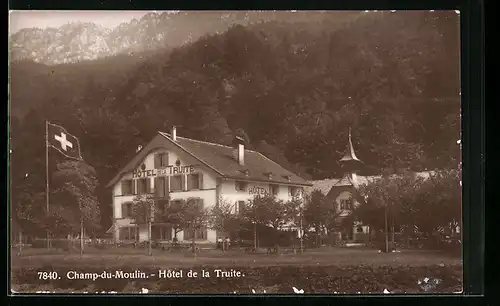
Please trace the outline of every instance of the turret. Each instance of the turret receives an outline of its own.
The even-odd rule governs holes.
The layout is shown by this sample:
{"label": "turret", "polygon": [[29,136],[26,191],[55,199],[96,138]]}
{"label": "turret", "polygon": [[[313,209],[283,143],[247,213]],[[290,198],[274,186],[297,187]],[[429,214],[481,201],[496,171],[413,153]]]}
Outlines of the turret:
{"label": "turret", "polygon": [[354,179],[357,173],[360,169],[362,162],[356,155],[352,143],[351,128],[349,128],[348,140],[347,149],[345,154],[339,161],[340,164],[344,172],[344,173],[349,175],[351,179]]}

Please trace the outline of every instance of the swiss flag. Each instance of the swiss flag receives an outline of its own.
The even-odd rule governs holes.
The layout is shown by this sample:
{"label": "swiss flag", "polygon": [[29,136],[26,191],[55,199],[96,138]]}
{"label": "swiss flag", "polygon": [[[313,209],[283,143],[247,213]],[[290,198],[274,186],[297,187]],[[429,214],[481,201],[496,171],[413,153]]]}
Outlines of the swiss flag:
{"label": "swiss flag", "polygon": [[51,123],[47,123],[47,145],[54,148],[67,157],[76,159],[80,160],[82,159],[80,151],[80,147],[78,139],[74,136],[69,133],[61,126]]}

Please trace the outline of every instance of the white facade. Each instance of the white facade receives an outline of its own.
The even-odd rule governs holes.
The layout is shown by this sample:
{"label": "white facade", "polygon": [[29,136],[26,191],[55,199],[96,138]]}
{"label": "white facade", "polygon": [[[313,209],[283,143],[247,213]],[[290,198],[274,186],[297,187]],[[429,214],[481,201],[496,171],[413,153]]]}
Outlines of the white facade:
{"label": "white facade", "polygon": [[[285,201],[292,199],[291,192],[301,195],[303,190],[301,186],[285,185],[279,185],[241,180],[237,181],[223,178],[214,170],[182,151],[162,148],[150,151],[139,165],[137,169],[123,174],[119,180],[113,185],[113,206],[114,228],[113,233],[116,241],[148,241],[148,231],[147,226],[138,226],[132,223],[132,219],[122,214],[128,210],[123,207],[130,204],[135,198],[136,194],[128,194],[126,190],[122,190],[122,182],[132,181],[137,194],[139,179],[145,179],[149,181],[149,193],[155,193],[157,186],[155,186],[156,178],[165,176],[168,183],[170,201],[185,200],[192,198],[197,198],[202,200],[204,208],[209,209],[215,206],[219,199],[234,204],[234,213],[238,212],[240,201],[246,202],[254,197],[258,193],[274,193],[278,199]],[[157,239],[153,234],[153,240],[171,241],[174,236],[173,230],[170,226],[153,224],[153,228],[163,226],[162,234]],[[205,234],[201,234],[202,238],[196,239],[198,243],[215,243],[217,236],[216,230],[206,229]],[[168,167],[155,168],[155,153],[166,153],[168,157]],[[201,175],[197,188],[191,188],[188,182],[189,176],[193,174]],[[182,190],[174,191],[174,178],[178,183],[180,176],[183,185]],[[183,241],[186,235],[182,230],[177,235],[179,242]],[[176,169],[182,173],[175,173]],[[185,239],[191,241],[191,237]]]}
{"label": "white facade", "polygon": [[[337,209],[340,213],[339,217],[346,217],[351,214],[353,209],[360,205],[360,204],[352,194],[351,192],[347,191],[341,191],[337,196],[334,203],[337,207]],[[359,222],[354,222],[352,232],[354,240],[357,235],[364,234],[369,234],[369,226],[363,225]]]}

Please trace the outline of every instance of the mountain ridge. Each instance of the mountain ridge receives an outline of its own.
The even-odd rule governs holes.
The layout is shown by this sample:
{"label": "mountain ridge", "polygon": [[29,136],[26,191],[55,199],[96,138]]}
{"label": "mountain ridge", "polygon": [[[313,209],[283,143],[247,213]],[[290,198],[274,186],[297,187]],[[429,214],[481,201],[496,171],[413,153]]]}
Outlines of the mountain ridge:
{"label": "mountain ridge", "polygon": [[220,33],[237,24],[246,25],[259,22],[275,20],[289,22],[309,20],[325,21],[334,18],[341,22],[345,16],[356,15],[360,13],[327,14],[323,12],[294,14],[280,14],[276,12],[256,12],[235,11],[231,12],[206,12],[202,13],[190,12],[149,12],[140,18],[121,23],[113,28],[107,28],[91,22],[70,22],[59,27],[37,28],[23,28],[9,36],[10,61],[29,60],[50,65],[79,62],[98,59],[124,53],[151,51],[160,49],[177,47],[194,41],[204,35]]}

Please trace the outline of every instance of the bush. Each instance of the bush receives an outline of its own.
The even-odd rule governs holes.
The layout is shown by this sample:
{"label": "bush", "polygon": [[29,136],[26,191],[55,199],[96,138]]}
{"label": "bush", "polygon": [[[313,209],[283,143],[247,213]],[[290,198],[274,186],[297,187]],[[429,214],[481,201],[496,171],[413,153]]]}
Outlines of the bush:
{"label": "bush", "polygon": [[[54,249],[58,249],[66,251],[70,251],[74,250],[77,246],[73,240],[63,239],[52,239],[50,240],[51,248]],[[47,246],[47,240],[45,239],[34,239],[32,242],[32,248],[46,248]],[[79,249],[79,245],[78,243],[78,247]]]}
{"label": "bush", "polygon": [[74,241],[65,239],[53,239],[55,240],[51,240],[51,247],[55,249],[60,249],[66,251],[72,251],[76,249],[77,247]]}
{"label": "bush", "polygon": [[34,239],[31,244],[32,248],[45,248],[47,247],[47,243],[46,240]]}
{"label": "bush", "polygon": [[98,243],[93,245],[96,249],[101,250],[107,249],[108,247],[108,245],[103,243]]}

